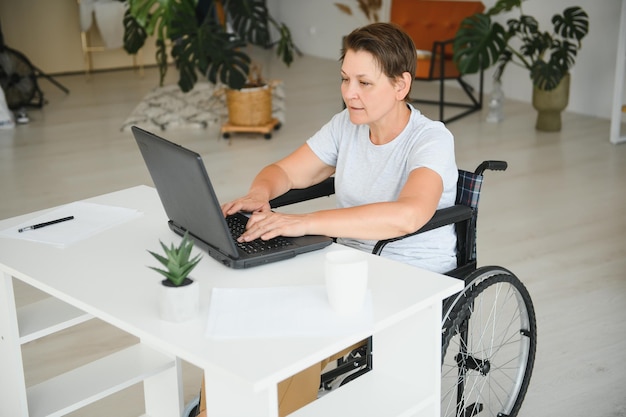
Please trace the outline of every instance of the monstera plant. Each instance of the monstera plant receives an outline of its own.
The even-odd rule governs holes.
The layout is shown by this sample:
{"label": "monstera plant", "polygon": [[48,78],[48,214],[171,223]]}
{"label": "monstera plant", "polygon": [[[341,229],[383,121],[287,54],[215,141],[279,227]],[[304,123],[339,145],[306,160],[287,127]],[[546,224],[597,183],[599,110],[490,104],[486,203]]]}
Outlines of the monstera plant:
{"label": "monstera plant", "polygon": [[[582,44],[582,39],[587,35],[589,28],[589,18],[584,10],[576,6],[566,8],[562,14],[556,14],[551,17],[552,31],[543,31],[534,17],[523,13],[522,6],[523,0],[499,0],[484,13],[475,14],[463,20],[453,43],[454,59],[462,74],[474,73],[496,65],[494,76],[496,90],[500,84],[503,73],[509,62],[528,69],[533,88],[532,95],[532,103],[537,112],[536,129],[544,131],[559,131],[561,127],[561,112],[567,107],[569,99],[570,73]],[[497,21],[492,21],[492,17],[514,10],[518,10],[518,18],[509,18],[504,26]]]}
{"label": "monstera plant", "polygon": [[[214,84],[219,82],[233,89],[240,89],[246,84],[250,70],[251,58],[244,48],[248,45],[254,45],[266,48],[274,47],[280,60],[289,66],[293,60],[296,49],[287,26],[278,22],[270,15],[264,0],[128,0],[129,7],[124,18],[125,31],[124,36],[124,49],[131,54],[135,54],[144,44],[148,36],[156,36],[156,60],[160,75],[161,87],[168,69],[169,56],[167,51],[171,47],[171,58],[180,74],[178,84],[184,92],[191,90],[197,81],[199,76],[204,77]],[[277,41],[272,41],[272,31],[278,35]]]}
{"label": "monstera plant", "polygon": [[[542,90],[551,90],[555,88],[574,65],[576,56],[582,45],[581,40],[587,35],[589,28],[589,18],[584,10],[576,6],[566,8],[563,13],[553,15],[551,21],[553,26],[552,31],[543,31],[534,17],[523,13],[522,4],[524,0],[498,0],[495,5],[483,13],[474,14],[463,21],[454,41],[454,58],[461,72],[465,74],[472,73],[497,65],[494,77],[499,81],[508,63],[512,63],[528,69],[534,86]],[[504,26],[491,18],[500,14],[511,11],[516,8],[519,13],[518,18],[509,18]]]}

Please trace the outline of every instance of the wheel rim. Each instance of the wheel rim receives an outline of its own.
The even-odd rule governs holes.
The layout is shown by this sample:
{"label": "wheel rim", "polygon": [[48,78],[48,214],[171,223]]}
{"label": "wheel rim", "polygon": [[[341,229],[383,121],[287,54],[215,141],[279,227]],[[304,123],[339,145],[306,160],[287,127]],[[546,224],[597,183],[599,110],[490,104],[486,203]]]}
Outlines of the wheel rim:
{"label": "wheel rim", "polygon": [[535,336],[534,312],[527,291],[513,275],[496,275],[484,278],[466,294],[453,310],[449,318],[455,321],[444,332],[444,349],[442,361],[442,395],[441,412],[442,416],[470,417],[475,415],[496,417],[516,415],[527,387],[534,360]]}

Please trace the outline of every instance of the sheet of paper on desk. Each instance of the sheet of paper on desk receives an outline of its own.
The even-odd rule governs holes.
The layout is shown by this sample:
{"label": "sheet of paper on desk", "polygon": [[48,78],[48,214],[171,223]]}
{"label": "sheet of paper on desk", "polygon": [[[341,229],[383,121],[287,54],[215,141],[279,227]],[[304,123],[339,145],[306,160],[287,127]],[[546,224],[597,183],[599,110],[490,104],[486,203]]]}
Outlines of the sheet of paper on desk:
{"label": "sheet of paper on desk", "polygon": [[[0,236],[38,242],[52,245],[63,248],[118,225],[143,215],[140,211],[121,207],[111,206],[78,201],[57,208],[30,220],[6,230],[0,231]],[[19,232],[20,228],[26,227],[66,217],[74,215],[74,219],[41,228]]]}
{"label": "sheet of paper on desk", "polygon": [[372,301],[371,292],[368,292],[364,307],[361,312],[349,317],[342,317],[333,312],[327,300],[325,286],[301,286],[295,287],[246,288],[213,288],[211,296],[206,333],[206,338],[219,339],[240,339],[298,337],[320,337],[347,334],[371,330],[373,325]]}

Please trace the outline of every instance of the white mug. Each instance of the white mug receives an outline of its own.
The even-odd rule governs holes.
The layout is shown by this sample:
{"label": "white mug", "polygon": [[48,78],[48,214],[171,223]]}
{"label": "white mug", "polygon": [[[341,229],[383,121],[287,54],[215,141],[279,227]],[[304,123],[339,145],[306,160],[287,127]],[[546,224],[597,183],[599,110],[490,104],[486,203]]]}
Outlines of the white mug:
{"label": "white mug", "polygon": [[327,295],[330,304],[334,311],[341,315],[352,315],[358,313],[363,307],[367,290],[368,274],[368,269],[367,254],[354,250],[337,250],[326,253],[325,264],[325,274]]}

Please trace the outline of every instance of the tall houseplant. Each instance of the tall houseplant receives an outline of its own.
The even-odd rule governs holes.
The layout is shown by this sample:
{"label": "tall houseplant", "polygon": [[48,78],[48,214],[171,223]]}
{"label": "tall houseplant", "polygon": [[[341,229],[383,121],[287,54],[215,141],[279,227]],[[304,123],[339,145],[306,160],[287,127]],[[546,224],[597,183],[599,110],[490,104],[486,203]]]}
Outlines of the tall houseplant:
{"label": "tall houseplant", "polygon": [[[522,4],[524,0],[498,0],[494,6],[482,13],[475,14],[464,19],[456,35],[453,46],[454,52],[454,59],[461,73],[466,74],[475,73],[483,69],[496,65],[494,80],[500,81],[506,67],[510,63],[528,69],[535,93],[565,90],[564,95],[569,93],[570,70],[573,66],[578,52],[582,46],[581,40],[587,35],[589,28],[589,18],[586,12],[578,6],[568,7],[562,13],[553,15],[551,21],[554,29],[550,32],[541,30],[537,21],[534,17],[523,13]],[[518,18],[509,18],[504,26],[491,18],[515,9],[518,13]]]}
{"label": "tall houseplant", "polygon": [[[289,66],[293,60],[296,49],[287,26],[278,22],[270,15],[264,0],[129,0],[129,7],[124,19],[125,30],[124,39],[124,48],[129,53],[134,54],[143,46],[148,36],[156,35],[156,59],[160,74],[160,85],[162,86],[168,67],[167,47],[171,46],[171,56],[179,73],[178,84],[183,92],[190,91],[198,80],[198,74],[215,84],[219,82],[233,89],[240,89],[247,83],[252,58],[243,50],[248,44],[267,48],[274,47],[280,60]],[[278,40],[274,43],[271,36],[272,28],[278,33]]]}

